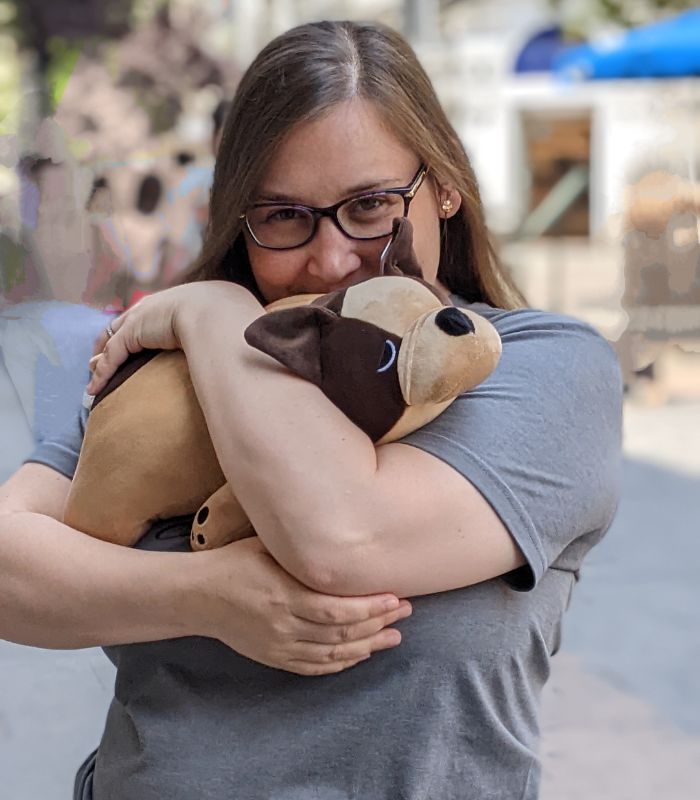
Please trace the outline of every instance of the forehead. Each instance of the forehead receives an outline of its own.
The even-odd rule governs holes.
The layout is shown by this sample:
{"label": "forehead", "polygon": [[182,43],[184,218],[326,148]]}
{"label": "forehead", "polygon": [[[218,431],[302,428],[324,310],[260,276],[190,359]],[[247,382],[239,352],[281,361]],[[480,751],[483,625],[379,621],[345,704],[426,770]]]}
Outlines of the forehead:
{"label": "forehead", "polygon": [[299,124],[289,132],[267,166],[260,189],[300,199],[331,203],[351,187],[376,184],[380,186],[399,185],[408,182],[417,168],[418,158],[390,129],[370,102],[360,99],[354,99],[337,105],[317,119]]}

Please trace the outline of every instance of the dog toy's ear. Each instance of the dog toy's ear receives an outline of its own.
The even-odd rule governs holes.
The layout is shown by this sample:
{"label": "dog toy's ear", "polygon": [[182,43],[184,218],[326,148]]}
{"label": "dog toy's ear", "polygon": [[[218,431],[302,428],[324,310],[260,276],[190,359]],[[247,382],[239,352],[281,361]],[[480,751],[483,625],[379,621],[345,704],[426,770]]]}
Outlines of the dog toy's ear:
{"label": "dog toy's ear", "polygon": [[412,247],[412,224],[404,217],[393,219],[392,234],[391,239],[382,253],[380,260],[380,275],[401,275],[422,278],[423,274]]}
{"label": "dog toy's ear", "polygon": [[501,355],[501,340],[495,328],[483,316],[455,307],[445,307],[427,312],[418,318],[404,337],[398,360],[399,379],[403,395],[409,406],[443,402],[473,388],[483,381],[495,368]]}
{"label": "dog toy's ear", "polygon": [[265,314],[249,325],[244,332],[244,338],[249,345],[269,355],[301,377],[317,385],[321,384],[322,374],[320,357],[322,330],[325,326],[334,324],[338,318],[336,314],[323,306],[308,305],[299,307],[284,309]]}

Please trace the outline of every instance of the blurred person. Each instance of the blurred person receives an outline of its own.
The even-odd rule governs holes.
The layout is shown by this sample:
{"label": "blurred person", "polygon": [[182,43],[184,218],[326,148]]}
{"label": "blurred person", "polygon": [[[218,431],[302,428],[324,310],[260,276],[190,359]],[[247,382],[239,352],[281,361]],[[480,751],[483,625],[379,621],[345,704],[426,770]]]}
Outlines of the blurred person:
{"label": "blurred person", "polygon": [[[693,181],[663,169],[645,169],[641,176],[627,187],[623,217],[624,289],[621,304],[627,316],[627,325],[616,344],[623,370],[627,390],[659,404],[665,397],[664,381],[658,381],[657,365],[670,343],[685,344],[700,337],[700,198]],[[688,163],[691,174],[696,170]]]}
{"label": "blurred person", "polygon": [[[99,330],[103,330],[110,317],[76,303],[83,274],[79,262],[73,274],[61,275],[60,221],[68,204],[68,231],[74,230],[73,201],[65,195],[78,191],[74,184],[75,174],[62,162],[34,154],[23,156],[18,165],[20,180],[20,232],[18,241],[8,234],[0,235],[0,264],[2,271],[0,301],[0,480],[7,480],[37,443],[57,436],[68,418],[80,408],[87,373],[85,363]],[[83,236],[71,247],[74,254],[84,241]],[[49,247],[52,237],[56,255]]]}
{"label": "blurred person", "polygon": [[[27,253],[27,279],[33,281],[20,299],[51,299],[74,303],[80,302],[91,263],[86,244],[88,229],[85,207],[90,184],[88,170],[79,166],[68,154],[53,154],[49,157],[31,157],[27,180],[22,183],[23,243]],[[61,138],[50,126],[46,126],[51,133],[45,138]]]}
{"label": "blurred person", "polygon": [[192,263],[195,254],[185,253],[183,247],[169,235],[168,224],[164,209],[164,184],[160,175],[149,173],[140,176],[132,205],[104,213],[105,208],[110,209],[110,201],[102,195],[103,210],[97,210],[96,200],[107,187],[99,185],[93,187],[91,206],[93,228],[92,249],[92,266],[83,295],[83,301],[95,305],[123,310],[147,295],[168,286],[186,266]]}
{"label": "blurred person", "polygon": [[51,159],[37,154],[28,154],[19,159],[17,166],[17,173],[19,180],[19,215],[20,229],[17,238],[4,233],[2,269],[2,303],[9,304],[30,300],[48,299],[52,296],[52,292],[41,251],[36,240],[42,197],[42,173],[55,166]]}
{"label": "blurred person", "polygon": [[[168,186],[164,210],[169,240],[178,246],[181,257],[176,265],[170,271],[171,275],[176,277],[194,262],[199,255],[209,216],[209,203],[213,174],[213,163],[197,163],[193,154],[186,151],[179,151],[172,157],[175,167],[168,176]],[[211,115],[212,125],[211,152],[215,158],[221,140],[226,114],[230,105],[229,101],[222,100],[217,105]]]}
{"label": "blurred person", "polygon": [[[62,436],[39,447],[2,490],[0,562],[5,577],[0,633],[11,640],[44,647],[104,646],[117,668],[115,695],[99,747],[79,769],[74,796],[82,799],[369,798],[373,800],[538,797],[538,700],[560,638],[562,619],[586,553],[604,536],[615,513],[619,488],[621,381],[613,350],[589,325],[564,316],[528,309],[492,251],[474,175],[462,145],[409,45],[395,31],[374,23],[326,22],[296,27],[266,45],[245,74],[232,103],[219,150],[205,248],[186,283],[148,297],[115,320],[101,338],[89,393],[97,393],[128,354],[144,348],[182,348],[222,466],[254,525],[257,535],[212,552],[187,553],[190,518],[157,522],[134,549],[114,546],[69,529],[59,521],[83,438],[84,414]],[[300,293],[333,291],[375,276],[396,215],[413,224],[415,252],[427,281],[450,292],[454,301],[489,318],[502,336],[503,354],[496,372],[424,428],[396,443],[376,447],[317,390],[244,345],[243,330],[264,312],[262,303]]]}
{"label": "blurred person", "polygon": [[163,213],[167,238],[171,246],[172,254],[168,261],[167,279],[168,285],[179,278],[193,263],[200,254],[203,235],[208,221],[210,193],[213,174],[213,165],[209,163],[198,163],[192,153],[187,151],[181,151],[174,154],[171,167],[166,173],[166,191]]}
{"label": "blurred person", "polygon": [[86,209],[90,233],[89,248],[91,267],[81,299],[83,303],[112,312],[122,312],[126,307],[127,295],[126,276],[121,259],[117,257],[111,244],[113,237],[110,233],[114,211],[114,200],[110,183],[106,176],[99,176],[94,179]]}
{"label": "blurred person", "polygon": [[94,179],[93,184],[86,208],[89,213],[99,217],[109,217],[113,212],[113,204],[109,182],[105,176],[100,176]]}

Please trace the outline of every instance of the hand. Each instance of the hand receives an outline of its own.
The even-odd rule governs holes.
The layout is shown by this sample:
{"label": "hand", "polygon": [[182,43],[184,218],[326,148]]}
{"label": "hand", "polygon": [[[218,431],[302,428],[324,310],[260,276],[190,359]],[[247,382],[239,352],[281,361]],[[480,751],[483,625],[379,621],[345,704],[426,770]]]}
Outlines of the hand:
{"label": "hand", "polygon": [[183,332],[196,320],[206,319],[207,312],[217,303],[227,303],[234,318],[239,314],[243,328],[262,312],[262,307],[248,291],[232,283],[224,281],[201,281],[170,288],[145,297],[112,321],[110,326],[96,340],[90,364],[92,376],[87,388],[87,394],[96,395],[103,389],[109,379],[131,354],[144,349],[168,350],[181,349]]}
{"label": "hand", "polygon": [[198,618],[205,621],[205,635],[219,639],[237,652],[265,665],[302,675],[315,676],[339,672],[369,657],[374,652],[396,646],[402,641],[399,631],[386,627],[412,613],[411,603],[388,594],[359,597],[337,597],[318,593],[306,587],[282,569],[267,551],[258,537],[252,537],[215,550],[196,554],[202,565],[206,559],[206,578],[199,583],[206,595],[196,610]]}

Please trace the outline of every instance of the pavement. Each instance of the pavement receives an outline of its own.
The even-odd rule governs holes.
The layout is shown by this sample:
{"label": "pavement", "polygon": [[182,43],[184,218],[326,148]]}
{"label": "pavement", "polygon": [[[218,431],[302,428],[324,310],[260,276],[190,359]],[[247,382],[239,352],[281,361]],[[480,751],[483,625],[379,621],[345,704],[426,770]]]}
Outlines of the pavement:
{"label": "pavement", "polygon": [[542,752],[543,770],[541,800],[698,800],[700,793],[700,630],[697,623],[700,595],[697,573],[700,555],[700,399],[670,400],[662,406],[627,404],[625,415],[625,454],[622,499],[615,522],[603,542],[590,553],[566,618],[562,650],[552,660],[552,673],[543,698]]}
{"label": "pavement", "polygon": [[[543,696],[541,757],[543,769],[540,800],[699,800],[700,791],[700,629],[697,623],[700,595],[697,573],[700,555],[700,343],[686,339],[681,345],[663,345],[656,354],[654,382],[638,380],[632,387],[625,404],[623,488],[618,514],[604,541],[589,554],[565,620],[562,648],[552,661],[552,672]],[[584,318],[615,343],[627,323],[621,306],[624,284],[622,249],[620,242],[547,239],[516,243],[502,253],[531,304]]]}

